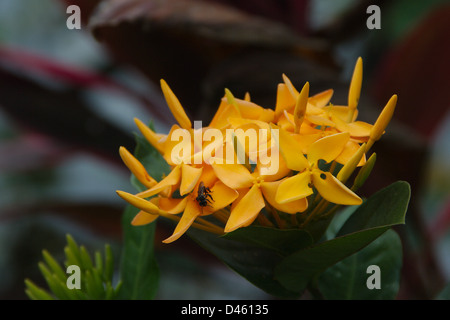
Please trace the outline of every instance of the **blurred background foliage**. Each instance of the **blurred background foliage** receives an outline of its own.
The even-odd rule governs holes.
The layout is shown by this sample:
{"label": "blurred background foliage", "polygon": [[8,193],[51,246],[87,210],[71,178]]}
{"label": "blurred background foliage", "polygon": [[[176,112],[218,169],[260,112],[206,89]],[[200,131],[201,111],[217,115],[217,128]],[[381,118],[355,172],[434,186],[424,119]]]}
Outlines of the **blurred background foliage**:
{"label": "blurred background foliage", "polygon": [[[153,121],[157,131],[166,131],[173,121],[159,90],[159,79],[164,78],[171,86],[192,119],[209,121],[226,86],[238,97],[249,91],[253,101],[266,107],[274,105],[277,84],[285,72],[298,88],[308,80],[314,93],[330,88],[335,89],[334,104],[345,104],[351,71],[358,56],[364,59],[364,80],[359,110],[361,119],[371,123],[392,94],[398,94],[399,100],[395,116],[386,135],[373,149],[379,154],[376,168],[361,195],[367,196],[397,180],[407,180],[412,186],[412,198],[405,225],[397,229],[404,247],[402,278],[398,299],[433,299],[450,279],[450,119],[448,94],[450,67],[450,5],[448,1],[282,0],[39,0],[2,0],[0,4],[0,299],[25,299],[24,279],[29,278],[39,285],[45,285],[37,267],[43,248],[62,261],[66,232],[93,252],[110,243],[117,259],[120,254],[121,236],[120,220],[125,204],[114,194],[117,189],[133,192],[128,171],[119,159],[119,145],[134,150],[134,116],[145,122]],[[171,233],[173,226],[162,221],[158,225],[155,244],[161,273],[159,299],[262,299],[271,298],[229,270],[186,237],[168,246],[160,242]],[[81,30],[68,30],[66,7],[71,4],[80,5],[83,23]],[[381,30],[368,30],[366,7],[376,3],[381,9]]]}

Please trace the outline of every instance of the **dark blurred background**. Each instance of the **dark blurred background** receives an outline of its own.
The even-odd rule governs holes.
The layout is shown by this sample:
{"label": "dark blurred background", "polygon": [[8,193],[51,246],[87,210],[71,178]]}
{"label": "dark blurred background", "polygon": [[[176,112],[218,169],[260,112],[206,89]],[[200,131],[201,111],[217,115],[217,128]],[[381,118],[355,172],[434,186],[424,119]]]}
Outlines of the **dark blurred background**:
{"label": "dark blurred background", "polygon": [[[332,87],[335,91],[333,104],[345,104],[352,70],[358,56],[364,60],[364,76],[358,118],[372,123],[392,94],[399,94],[398,108],[385,136],[373,147],[378,156],[375,171],[360,194],[367,196],[397,180],[407,180],[412,186],[412,198],[405,225],[396,229],[402,238],[404,250],[401,288],[397,299],[433,299],[450,279],[450,120],[448,92],[450,85],[450,2],[441,0],[341,1],[319,0],[204,0],[1,0],[0,5],[0,299],[26,299],[23,280],[28,277],[39,284],[44,283],[36,267],[44,247],[61,260],[67,232],[91,250],[102,248],[105,241],[112,244],[118,259],[120,252],[121,233],[120,220],[125,203],[114,194],[117,189],[133,192],[128,173],[118,154],[119,145],[134,150],[135,116],[145,122],[153,121],[158,132],[166,132],[174,120],[168,111],[159,88],[159,79],[165,78],[193,120],[210,121],[226,86],[239,98],[249,91],[253,101],[265,107],[275,106],[276,87],[284,72],[298,89],[308,80],[313,94]],[[271,298],[229,270],[185,236],[173,244],[165,245],[160,242],[171,233],[173,226],[162,222],[157,227],[157,258],[161,267],[160,299],[267,299]],[[66,25],[68,5],[81,7],[82,29],[69,30]],[[367,29],[368,6],[375,4],[381,9],[381,29]]]}

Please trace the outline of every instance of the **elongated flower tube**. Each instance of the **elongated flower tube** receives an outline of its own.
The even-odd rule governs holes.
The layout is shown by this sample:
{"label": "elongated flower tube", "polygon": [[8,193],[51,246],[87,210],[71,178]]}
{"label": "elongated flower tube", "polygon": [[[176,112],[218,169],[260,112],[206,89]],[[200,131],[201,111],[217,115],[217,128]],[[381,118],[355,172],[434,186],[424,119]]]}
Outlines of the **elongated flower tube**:
{"label": "elongated flower tube", "polygon": [[306,83],[298,96],[296,104],[294,111],[294,131],[295,133],[299,133],[301,125],[302,125],[304,117],[305,117],[308,100],[309,92],[309,84],[307,81]]}
{"label": "elongated flower tube", "polygon": [[397,95],[393,95],[383,109],[376,121],[370,133],[370,138],[366,148],[368,150],[371,148],[374,142],[380,139],[384,132],[393,115],[397,102]]}
{"label": "elongated flower tube", "polygon": [[147,187],[150,188],[157,184],[157,181],[150,176],[142,164],[124,147],[120,147],[119,152],[122,159],[125,164],[129,169],[142,184]]}
{"label": "elongated flower tube", "polygon": [[362,84],[363,70],[362,59],[360,56],[357,60],[352,77],[351,82],[349,89],[348,100],[348,108],[351,110],[348,114],[347,122],[351,122],[352,120],[359,101],[361,90]]}
{"label": "elongated flower tube", "polygon": [[161,78],[161,86],[164,96],[171,111],[175,118],[182,128],[186,129],[190,129],[192,126],[190,119],[187,116],[181,104],[166,82]]}
{"label": "elongated flower tube", "polygon": [[366,143],[362,144],[358,150],[352,157],[342,168],[339,172],[336,178],[340,181],[344,183],[345,183],[350,176],[354,171],[360,162],[365,153],[366,149]]}

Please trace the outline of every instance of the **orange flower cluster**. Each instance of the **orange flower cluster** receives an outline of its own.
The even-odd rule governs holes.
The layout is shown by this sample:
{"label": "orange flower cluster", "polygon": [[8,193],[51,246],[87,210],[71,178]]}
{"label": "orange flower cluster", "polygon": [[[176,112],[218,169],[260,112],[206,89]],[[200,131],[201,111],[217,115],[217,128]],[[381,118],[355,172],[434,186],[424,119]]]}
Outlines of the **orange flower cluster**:
{"label": "orange flower cluster", "polygon": [[[278,85],[275,108],[264,108],[251,101],[249,93],[242,99],[235,98],[227,89],[214,117],[208,126],[199,128],[193,127],[179,101],[165,81],[161,79],[161,86],[168,105],[178,123],[173,126],[168,134],[158,134],[135,118],[138,128],[151,145],[157,149],[172,168],[171,172],[159,182],[152,178],[141,163],[124,148],[120,147],[120,154],[125,164],[147,190],[136,194],[117,191],[118,195],[140,210],[132,222],[136,226],[150,223],[161,216],[176,221],[177,225],[172,235],[163,242],[170,243],[183,235],[191,226],[221,235],[256,222],[262,225],[287,228],[304,226],[313,218],[330,213],[325,210],[330,203],[338,205],[361,205],[362,199],[354,192],[366,177],[373,163],[374,156],[367,160],[366,155],[374,142],[380,139],[393,114],[397,99],[396,94],[391,98],[373,125],[357,120],[357,109],[362,83],[362,59],[358,58],[349,89],[348,106],[330,104],[334,90],[329,90],[310,96],[307,82],[299,92],[287,76],[283,75],[283,82]],[[346,182],[358,166],[362,168],[352,187],[347,187]]]}

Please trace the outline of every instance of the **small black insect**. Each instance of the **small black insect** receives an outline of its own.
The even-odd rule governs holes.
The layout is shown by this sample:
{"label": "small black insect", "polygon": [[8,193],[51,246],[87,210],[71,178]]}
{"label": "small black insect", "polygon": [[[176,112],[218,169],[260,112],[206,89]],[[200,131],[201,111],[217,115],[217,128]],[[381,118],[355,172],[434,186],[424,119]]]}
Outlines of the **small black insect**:
{"label": "small black insect", "polygon": [[203,182],[200,182],[198,190],[198,195],[196,199],[200,206],[203,207],[207,206],[211,204],[213,200],[212,195],[209,193],[211,192],[210,188],[206,187],[205,187]]}

